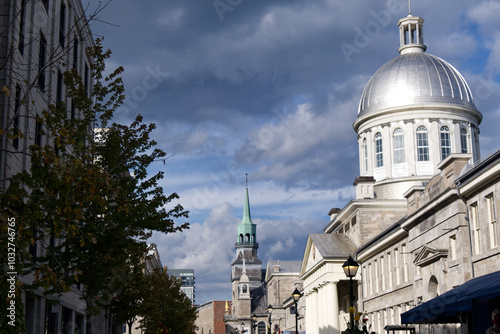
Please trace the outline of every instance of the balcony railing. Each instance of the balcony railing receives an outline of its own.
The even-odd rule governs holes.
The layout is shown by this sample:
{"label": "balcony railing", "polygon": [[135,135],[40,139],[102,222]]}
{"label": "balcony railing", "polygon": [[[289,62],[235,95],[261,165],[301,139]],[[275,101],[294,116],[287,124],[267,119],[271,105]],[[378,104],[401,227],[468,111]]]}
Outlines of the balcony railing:
{"label": "balcony railing", "polygon": [[236,242],[235,245],[236,247],[241,246],[253,246],[258,247],[258,243],[256,242],[244,241],[246,242]]}

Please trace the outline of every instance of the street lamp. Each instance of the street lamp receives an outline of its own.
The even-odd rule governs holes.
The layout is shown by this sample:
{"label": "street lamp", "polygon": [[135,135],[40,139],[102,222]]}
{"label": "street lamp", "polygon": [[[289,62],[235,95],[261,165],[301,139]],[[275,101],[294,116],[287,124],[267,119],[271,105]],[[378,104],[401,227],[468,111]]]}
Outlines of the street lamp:
{"label": "street lamp", "polygon": [[242,322],[241,325],[241,333],[243,334],[245,332],[244,327],[245,324]]}
{"label": "street lamp", "polygon": [[271,330],[272,325],[272,321],[271,316],[272,316],[273,308],[271,304],[270,303],[267,309],[268,314],[269,330],[269,334],[273,333],[272,332],[272,328]]}
{"label": "street lamp", "polygon": [[257,323],[257,317],[254,312],[252,315],[252,334],[255,334],[255,329],[257,326],[256,321]]}
{"label": "street lamp", "polygon": [[295,304],[295,312],[296,334],[298,334],[298,315],[299,317],[298,310],[298,300],[300,299],[301,295],[301,294],[296,287],[292,294],[293,299]]}
{"label": "street lamp", "polygon": [[[352,309],[354,307],[354,303],[353,298],[354,300],[353,287],[353,283],[352,279],[356,276],[357,271],[359,267],[359,264],[354,260],[353,259],[351,255],[349,255],[349,257],[342,267],[344,271],[346,276],[350,279],[350,305]],[[350,313],[350,325],[352,332],[354,329],[354,315],[352,312],[348,312]]]}

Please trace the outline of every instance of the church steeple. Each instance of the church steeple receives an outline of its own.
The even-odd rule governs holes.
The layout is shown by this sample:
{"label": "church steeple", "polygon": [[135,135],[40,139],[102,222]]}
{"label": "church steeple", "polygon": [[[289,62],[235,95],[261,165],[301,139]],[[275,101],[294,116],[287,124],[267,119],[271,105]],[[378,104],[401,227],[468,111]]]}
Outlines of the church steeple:
{"label": "church steeple", "polygon": [[237,245],[241,246],[245,245],[252,246],[257,246],[256,233],[256,225],[252,221],[250,211],[248,188],[246,188],[246,194],[244,206],[243,215],[241,222],[238,226],[237,231],[238,235],[237,236]]}

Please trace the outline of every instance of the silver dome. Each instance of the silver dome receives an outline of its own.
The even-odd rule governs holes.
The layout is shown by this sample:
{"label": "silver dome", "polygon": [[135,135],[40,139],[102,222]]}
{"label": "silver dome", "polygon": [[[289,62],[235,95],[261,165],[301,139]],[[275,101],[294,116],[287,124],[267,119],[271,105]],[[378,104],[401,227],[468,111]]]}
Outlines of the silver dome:
{"label": "silver dome", "polygon": [[461,74],[450,64],[440,58],[433,55],[421,52],[409,52],[401,55],[393,59],[381,67],[372,77],[367,84],[361,98],[358,111],[358,116],[384,110],[418,104],[439,104],[456,105],[477,112],[470,89]]}

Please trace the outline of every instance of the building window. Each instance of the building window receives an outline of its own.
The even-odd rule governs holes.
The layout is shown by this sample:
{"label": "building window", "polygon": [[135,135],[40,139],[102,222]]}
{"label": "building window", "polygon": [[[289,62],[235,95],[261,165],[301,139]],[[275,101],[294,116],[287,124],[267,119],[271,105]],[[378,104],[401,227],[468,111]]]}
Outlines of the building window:
{"label": "building window", "polygon": [[376,166],[377,168],[383,166],[383,154],[382,137],[381,133],[377,133],[375,136],[375,144],[376,150],[375,154]]}
{"label": "building window", "polygon": [[380,272],[382,276],[381,279],[381,289],[383,292],[386,288],[386,271],[384,258],[383,255],[380,259]]}
{"label": "building window", "polygon": [[352,227],[355,226],[357,221],[356,220],[356,216],[354,216],[351,220],[351,225]]}
{"label": "building window", "polygon": [[456,260],[457,256],[457,248],[456,235],[452,235],[449,240],[450,240],[450,259],[452,260]]}
{"label": "building window", "polygon": [[75,36],[73,42],[73,68],[77,69],[78,59],[78,46],[79,44],[78,39],[75,34]]}
{"label": "building window", "polygon": [[364,138],[363,142],[364,158],[365,172],[368,172],[368,153],[367,140],[365,139]]}
{"label": "building window", "polygon": [[441,160],[443,160],[451,154],[451,147],[450,132],[448,127],[446,126],[442,126],[440,130],[441,148]]}
{"label": "building window", "polygon": [[38,85],[42,92],[43,91],[45,90],[45,77],[46,55],[46,40],[43,34],[40,34],[39,51],[38,75]]}
{"label": "building window", "polygon": [[64,3],[64,2],[61,3],[60,12],[59,39],[59,43],[62,48],[64,48],[65,44],[66,31],[65,27],[66,23],[66,7]]}
{"label": "building window", "polygon": [[396,285],[399,285],[400,283],[400,275],[399,258],[399,252],[398,248],[395,248],[394,251],[394,266],[396,271],[395,275],[396,279]]}
{"label": "building window", "polygon": [[388,287],[391,288],[392,288],[393,282],[393,268],[391,254],[389,251],[387,254],[387,259],[388,277]]}
{"label": "building window", "polygon": [[373,279],[372,266],[370,262],[368,265],[369,287],[369,295],[373,295]]}
{"label": "building window", "polygon": [[21,93],[21,89],[19,85],[16,85],[15,99],[14,112],[14,125],[13,123],[14,130],[13,147],[17,150],[19,147],[20,124],[20,117],[19,113],[20,111]]}
{"label": "building window", "polygon": [[408,272],[408,259],[406,249],[406,244],[402,244],[401,248],[401,252],[403,257],[403,282],[407,282],[408,280],[409,273]]}
{"label": "building window", "polygon": [[88,95],[90,90],[88,86],[89,86],[89,67],[86,62],[85,64],[84,73],[84,87],[87,94]]}
{"label": "building window", "polygon": [[423,126],[421,126],[417,128],[417,134],[416,132],[417,140],[417,161],[429,161],[429,151],[428,134],[427,129]]}
{"label": "building window", "polygon": [[464,128],[462,128],[460,133],[461,149],[461,153],[468,153],[468,149],[467,130]]}
{"label": "building window", "polygon": [[25,14],[26,0],[22,0],[21,2],[20,15],[19,38],[18,48],[21,55],[25,54],[24,53],[25,39]]}
{"label": "building window", "polygon": [[478,218],[478,210],[477,203],[473,203],[470,207],[470,219],[473,237],[474,246],[475,254],[479,254],[481,251],[481,241],[480,230],[480,226]]}
{"label": "building window", "polygon": [[58,71],[57,78],[57,83],[56,96],[56,100],[57,102],[61,102],[62,101],[63,91],[63,76],[61,72],[62,71]]}
{"label": "building window", "polygon": [[490,243],[490,247],[493,248],[498,246],[498,233],[496,221],[496,209],[495,202],[493,194],[489,194],[491,195],[486,196],[486,201],[488,216],[489,227]]}
{"label": "building window", "polygon": [[[367,279],[363,279],[362,282],[362,288],[365,296],[366,295],[368,294],[367,287]],[[368,274],[367,272],[367,268],[366,265],[363,265],[362,270],[362,272]]]}
{"label": "building window", "polygon": [[404,134],[402,129],[399,128],[394,131],[393,135],[394,155],[394,162],[395,164],[400,163],[404,163],[405,161],[405,155],[404,138]]}
{"label": "building window", "polygon": [[71,103],[70,115],[70,119],[73,120],[76,118],[76,108],[73,100]]}
{"label": "building window", "polygon": [[39,116],[37,116],[35,120],[36,121],[35,128],[35,145],[42,146],[42,122]]}

